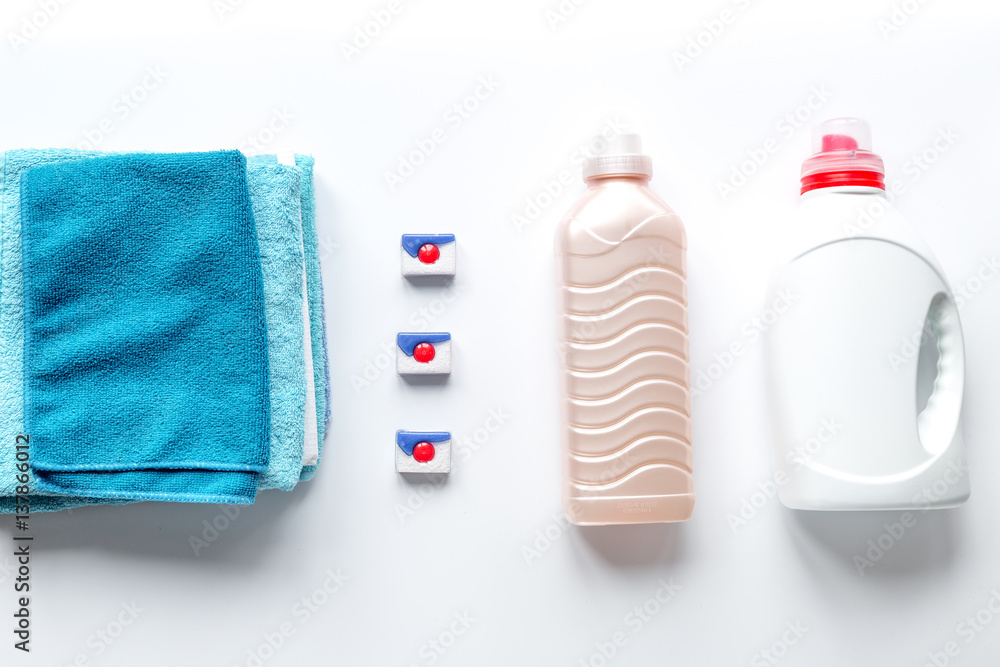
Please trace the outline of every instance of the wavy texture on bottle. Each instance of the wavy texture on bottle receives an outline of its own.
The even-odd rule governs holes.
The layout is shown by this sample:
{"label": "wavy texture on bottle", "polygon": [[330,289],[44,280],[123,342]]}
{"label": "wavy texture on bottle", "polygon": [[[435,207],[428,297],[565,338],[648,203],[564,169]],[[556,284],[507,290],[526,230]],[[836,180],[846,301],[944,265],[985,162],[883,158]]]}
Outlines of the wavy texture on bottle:
{"label": "wavy texture on bottle", "polygon": [[690,472],[692,468],[692,451],[689,443],[667,435],[651,435],[634,440],[608,454],[587,456],[569,452],[566,461],[569,477],[577,484],[607,484],[619,478],[635,468],[638,462],[662,462],[671,464]]}
{"label": "wavy texture on bottle", "polygon": [[594,287],[579,287],[570,285],[563,288],[565,306],[568,311],[581,315],[605,313],[611,310],[621,302],[621,295],[637,296],[670,294],[686,305],[686,287],[683,275],[665,267],[651,266],[640,266],[624,274],[617,279],[605,285]]}
{"label": "wavy texture on bottle", "polygon": [[[597,342],[568,342],[563,346],[566,367],[586,371],[609,371],[618,366],[625,366],[631,358],[641,354],[656,352],[674,356],[679,362],[675,371],[666,373],[673,376],[686,386],[688,381],[685,372],[688,355],[688,341],[685,331],[674,326],[657,322],[647,322],[634,326],[609,340]],[[621,349],[635,350],[632,357],[624,360],[620,359]],[[670,350],[680,350],[681,354],[675,354]]]}
{"label": "wavy texture on bottle", "polygon": [[579,524],[629,523],[686,520],[694,503],[691,452],[690,383],[684,229],[678,217],[641,182],[615,179],[589,187],[588,193],[562,224],[557,242],[562,363],[562,433],[564,456],[564,500],[569,518]]}
{"label": "wavy texture on bottle", "polygon": [[592,342],[597,337],[601,340],[619,337],[639,325],[649,323],[651,317],[661,318],[654,322],[669,324],[683,331],[687,326],[687,312],[684,304],[676,299],[663,295],[648,294],[630,298],[608,312],[595,315],[583,315],[568,313],[563,316],[563,335],[565,340],[572,342]]}
{"label": "wavy texture on bottle", "polygon": [[563,386],[565,394],[570,397],[583,398],[605,398],[623,391],[631,385],[643,380],[661,378],[671,380],[685,387],[689,386],[690,371],[687,360],[674,353],[661,350],[648,350],[631,355],[610,368],[596,371],[576,370],[567,365],[566,370],[563,375]]}
{"label": "wavy texture on bottle", "polygon": [[611,396],[591,399],[568,397],[564,404],[566,423],[586,427],[594,427],[613,422],[624,414],[632,414],[644,408],[666,405],[681,406],[683,416],[689,416],[690,398],[687,388],[675,381],[657,377],[641,380],[628,386],[623,390]]}

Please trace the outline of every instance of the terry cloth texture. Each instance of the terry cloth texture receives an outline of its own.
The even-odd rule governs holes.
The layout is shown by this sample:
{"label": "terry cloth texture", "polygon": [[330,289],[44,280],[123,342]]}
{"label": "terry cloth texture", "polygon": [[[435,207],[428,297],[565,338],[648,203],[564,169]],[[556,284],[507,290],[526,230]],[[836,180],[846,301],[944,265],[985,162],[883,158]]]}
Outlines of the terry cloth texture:
{"label": "terry cloth texture", "polygon": [[314,380],[316,388],[317,406],[324,406],[318,415],[318,455],[316,464],[304,468],[301,479],[306,482],[315,475],[322,452],[331,417],[330,372],[325,313],[325,302],[321,269],[320,250],[316,220],[316,207],[313,172],[314,168],[314,157],[296,154],[295,162],[304,172],[302,202],[303,238],[307,277],[311,339],[314,364]]}
{"label": "terry cloth texture", "polygon": [[259,474],[267,469],[269,449],[269,403],[267,337],[261,267],[243,155],[235,151],[211,153],[114,155],[38,166],[21,174],[21,209],[24,286],[24,425],[31,438],[32,469],[38,489],[96,498],[251,503],[256,493]]}
{"label": "terry cloth texture", "polygon": [[297,168],[250,159],[247,166],[247,174],[257,233],[263,277],[268,334],[268,354],[270,370],[271,429],[269,466],[259,479],[259,489],[291,490],[297,484],[301,473],[305,430],[306,374],[304,359],[303,277],[304,265],[302,247],[300,172]]}
{"label": "terry cloth texture", "polygon": [[[23,421],[23,285],[21,241],[20,179],[22,173],[35,166],[79,158],[96,154],[67,149],[11,150],[0,154],[0,513],[16,512],[17,463],[15,459],[15,437],[25,432]],[[31,511],[51,511],[91,504],[128,502],[105,499],[74,498],[63,496],[39,495],[32,477],[29,481],[29,495]]]}
{"label": "terry cloth texture", "polygon": [[[310,331],[310,326],[303,326],[301,330],[303,335],[301,350],[304,356],[303,375],[305,380],[304,429],[303,444],[299,468],[317,463],[318,457],[318,443],[316,401],[316,390],[314,380]],[[251,156],[248,160],[248,164],[253,163],[272,165],[281,165],[298,173],[301,181],[301,170],[295,164],[294,155],[285,153],[277,156]],[[302,302],[302,311],[299,315],[303,323],[309,322],[308,299],[304,298]],[[302,293],[307,295],[307,282],[303,261],[300,279]],[[298,227],[301,231],[301,200],[296,207],[299,213]],[[299,254],[303,255],[303,247],[300,234],[300,242],[297,250]]]}
{"label": "terry cloth texture", "polygon": [[[23,309],[21,261],[20,174],[31,167],[55,162],[102,156],[99,152],[62,149],[33,149],[0,152],[0,379],[0,404],[6,407],[0,415],[0,513],[14,513],[16,480],[14,440],[17,434],[24,433],[22,408],[23,402],[22,329]],[[262,223],[259,210],[272,212],[299,209],[304,206],[314,213],[314,200],[299,193],[287,192],[284,187],[260,187],[266,180],[257,177],[248,164],[248,182],[258,230]],[[36,489],[32,478],[29,482],[32,512],[52,511],[92,504],[117,504],[136,501],[66,496]],[[259,489],[289,487],[279,474],[269,472],[278,468],[298,471],[295,448],[285,448],[288,440],[272,437],[269,471],[261,477]],[[277,301],[268,292],[282,280],[269,281],[269,272],[263,275],[270,342],[278,315],[271,310]],[[272,400],[278,395],[274,392],[276,374],[280,375],[281,363],[269,348]],[[278,160],[273,155],[248,157],[248,163],[277,164]],[[272,266],[263,258],[274,251],[264,239],[259,239],[262,266]],[[312,385],[313,373],[322,367],[324,382],[328,373],[324,366],[310,367],[306,375]],[[272,422],[279,420],[280,405],[272,401]],[[310,396],[313,405],[312,436],[316,438],[315,396]],[[306,341],[310,340],[310,327],[301,327]],[[320,391],[325,393],[327,406],[329,402],[328,389],[320,382]],[[286,239],[265,237],[278,243],[291,243]],[[260,200],[265,197],[279,198],[261,205]],[[297,157],[298,161],[311,164],[311,158]],[[293,160],[281,159],[282,165],[295,161]],[[301,173],[297,167],[286,167],[291,170]],[[306,354],[306,364],[312,355]],[[290,474],[298,479],[298,472]]]}
{"label": "terry cloth texture", "polygon": [[[294,158],[296,166],[302,170],[301,193],[301,208],[310,329],[310,334],[317,410],[318,456],[317,465],[303,466],[300,481],[308,481],[314,476],[321,460],[325,436],[331,416],[329,372],[325,321],[324,298],[315,211],[315,197],[313,173],[314,167],[314,157],[296,154]],[[254,156],[251,161],[258,160],[277,163],[276,155]]]}

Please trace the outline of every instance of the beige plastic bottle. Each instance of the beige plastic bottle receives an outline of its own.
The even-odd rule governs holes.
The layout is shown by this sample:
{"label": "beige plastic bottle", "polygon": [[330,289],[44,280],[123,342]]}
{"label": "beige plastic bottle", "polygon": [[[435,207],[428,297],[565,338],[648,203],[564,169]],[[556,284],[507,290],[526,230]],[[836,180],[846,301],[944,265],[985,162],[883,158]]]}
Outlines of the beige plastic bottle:
{"label": "beige plastic bottle", "polygon": [[648,186],[652,171],[650,158],[642,154],[639,135],[621,135],[606,143],[604,152],[585,161],[582,173],[588,189],[560,223],[556,236],[556,258],[559,284],[563,460],[563,505],[570,520],[577,525],[623,524],[684,521],[690,518],[694,502],[692,470],[686,274],[686,238],[682,221]]}

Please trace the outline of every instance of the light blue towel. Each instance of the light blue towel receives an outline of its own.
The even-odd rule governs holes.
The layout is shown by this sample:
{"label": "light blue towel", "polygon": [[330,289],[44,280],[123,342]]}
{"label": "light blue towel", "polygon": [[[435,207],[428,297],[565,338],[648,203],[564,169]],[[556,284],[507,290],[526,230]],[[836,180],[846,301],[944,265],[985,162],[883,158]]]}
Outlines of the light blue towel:
{"label": "light blue towel", "polygon": [[252,503],[260,474],[266,470],[270,448],[267,337],[261,269],[244,157],[234,150],[213,153],[113,155],[38,166],[21,174],[22,253],[24,266],[24,320],[25,428],[31,435],[32,469],[38,488],[88,497],[205,502]]}
{"label": "light blue towel", "polygon": [[318,234],[315,211],[314,170],[314,158],[310,156],[295,155],[296,164],[304,170],[302,215],[303,223],[304,248],[307,272],[309,306],[317,399],[317,406],[324,406],[322,414],[318,414],[319,459],[316,465],[304,467],[301,480],[308,481],[315,475],[322,457],[324,442],[331,418],[330,370],[325,311],[325,304]]}
{"label": "light blue towel", "polygon": [[[305,257],[314,379],[316,397],[318,442],[321,462],[325,436],[331,416],[329,361],[328,357],[325,321],[325,306],[315,211],[314,170],[314,157],[295,154],[295,164],[302,170],[301,203],[303,242]],[[300,481],[308,481],[316,474],[318,461],[316,465],[303,467]],[[270,163],[277,163],[276,155],[263,155],[250,158]]]}
{"label": "light blue towel", "polygon": [[300,169],[249,158],[247,166],[247,174],[257,232],[263,276],[269,345],[271,412],[270,462],[267,471],[260,476],[259,489],[291,490],[299,480],[302,467],[306,390],[304,358],[303,283],[303,266],[300,181]]}

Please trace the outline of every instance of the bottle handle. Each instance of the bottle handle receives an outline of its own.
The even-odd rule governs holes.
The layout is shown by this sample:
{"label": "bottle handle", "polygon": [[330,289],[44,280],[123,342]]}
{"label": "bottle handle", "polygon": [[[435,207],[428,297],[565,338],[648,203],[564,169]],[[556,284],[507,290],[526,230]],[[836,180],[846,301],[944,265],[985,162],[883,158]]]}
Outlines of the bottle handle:
{"label": "bottle handle", "polygon": [[931,302],[924,325],[934,335],[938,357],[936,372],[932,390],[925,407],[917,416],[918,434],[922,445],[931,455],[937,455],[946,450],[951,443],[959,425],[964,391],[965,369],[965,355],[963,335],[957,306],[949,294],[938,293]]}

